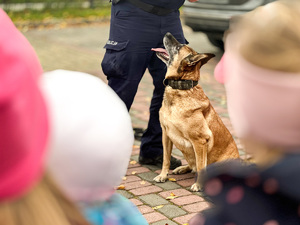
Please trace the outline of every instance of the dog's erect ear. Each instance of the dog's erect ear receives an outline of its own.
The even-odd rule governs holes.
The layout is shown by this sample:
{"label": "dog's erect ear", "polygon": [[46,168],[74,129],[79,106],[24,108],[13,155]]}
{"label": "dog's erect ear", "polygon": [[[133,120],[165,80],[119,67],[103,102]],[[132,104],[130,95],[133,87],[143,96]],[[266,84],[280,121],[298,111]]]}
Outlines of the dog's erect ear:
{"label": "dog's erect ear", "polygon": [[187,66],[194,66],[200,62],[201,62],[201,66],[207,63],[211,58],[215,57],[215,55],[210,53],[200,53],[202,54],[191,55],[187,56],[183,61],[183,64]]}

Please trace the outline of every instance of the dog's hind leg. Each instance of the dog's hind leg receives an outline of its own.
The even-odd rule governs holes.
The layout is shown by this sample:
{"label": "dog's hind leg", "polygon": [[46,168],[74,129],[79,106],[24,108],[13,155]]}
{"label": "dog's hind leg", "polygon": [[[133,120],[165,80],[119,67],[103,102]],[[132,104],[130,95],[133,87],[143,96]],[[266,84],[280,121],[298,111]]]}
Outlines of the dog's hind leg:
{"label": "dog's hind leg", "polygon": [[174,169],[172,173],[175,174],[184,174],[189,172],[192,171],[192,170],[189,165],[184,165],[186,166],[180,166],[175,169],[175,171]]}
{"label": "dog's hind leg", "polygon": [[163,125],[162,128],[162,133],[163,151],[163,163],[162,170],[160,174],[161,175],[156,176],[153,180],[157,182],[164,182],[167,180],[168,172],[169,172],[171,156],[173,143],[172,143],[171,139],[167,136],[165,127]]}

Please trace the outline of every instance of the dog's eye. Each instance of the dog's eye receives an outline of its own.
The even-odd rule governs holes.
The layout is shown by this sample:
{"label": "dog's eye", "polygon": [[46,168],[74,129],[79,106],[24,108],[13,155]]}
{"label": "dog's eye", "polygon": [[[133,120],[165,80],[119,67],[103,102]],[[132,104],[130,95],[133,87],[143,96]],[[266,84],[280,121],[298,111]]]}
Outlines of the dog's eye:
{"label": "dog's eye", "polygon": [[178,52],[180,48],[180,46],[177,46],[176,49]]}

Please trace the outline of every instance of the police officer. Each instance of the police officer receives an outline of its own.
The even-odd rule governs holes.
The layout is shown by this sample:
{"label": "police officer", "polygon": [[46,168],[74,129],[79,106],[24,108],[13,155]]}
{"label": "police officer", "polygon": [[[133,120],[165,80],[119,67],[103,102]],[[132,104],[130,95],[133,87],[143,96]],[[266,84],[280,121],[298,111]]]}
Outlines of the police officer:
{"label": "police officer", "polygon": [[[151,48],[156,48],[163,47],[163,37],[169,31],[180,43],[186,43],[182,29],[179,12],[179,8],[183,5],[184,0],[113,0],[111,11],[111,19],[109,39],[105,46],[106,52],[101,65],[104,73],[107,77],[109,86],[113,89],[124,102],[129,110],[136,94],[141,79],[147,67],[153,79],[153,83],[155,87],[150,107],[150,117],[147,129],[142,136],[139,160],[141,164],[161,165],[163,160],[162,132],[159,120],[159,110],[163,101],[164,87],[163,82],[166,71],[166,66],[161,60],[157,58],[155,53],[151,51]],[[181,161],[172,156],[170,169],[173,169],[181,165]],[[188,0],[194,2],[198,0]]]}

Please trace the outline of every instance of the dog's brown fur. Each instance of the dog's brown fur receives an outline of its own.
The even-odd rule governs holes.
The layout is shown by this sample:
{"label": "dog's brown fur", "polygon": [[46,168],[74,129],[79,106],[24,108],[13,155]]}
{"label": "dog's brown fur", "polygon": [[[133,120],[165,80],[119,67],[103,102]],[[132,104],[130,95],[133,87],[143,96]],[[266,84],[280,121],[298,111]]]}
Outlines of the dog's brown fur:
{"label": "dog's brown fur", "polygon": [[[160,118],[163,134],[163,141],[164,155],[163,166],[161,174],[153,179],[158,182],[166,182],[170,164],[170,160],[173,144],[181,151],[189,164],[186,166],[181,166],[175,169],[172,173],[179,174],[186,173],[192,171],[198,174],[197,182],[190,188],[194,191],[198,191],[201,189],[199,175],[201,170],[209,164],[231,158],[238,158],[239,154],[235,143],[230,133],[216,112],[199,84],[188,90],[180,90],[167,86],[165,90],[164,98],[160,112]],[[166,79],[183,80],[191,80],[198,81],[200,78],[200,67],[215,55],[209,54],[199,54],[189,47],[185,45],[181,45],[180,49],[171,58],[172,61],[167,62],[168,68],[166,75]],[[167,34],[164,39],[164,44],[170,55],[171,53],[174,40],[179,44],[171,34]]]}

